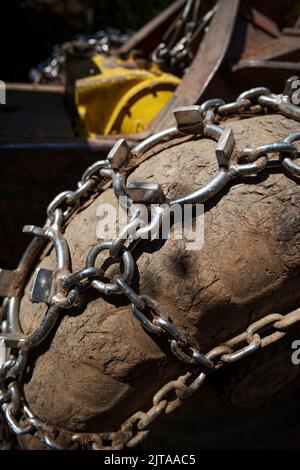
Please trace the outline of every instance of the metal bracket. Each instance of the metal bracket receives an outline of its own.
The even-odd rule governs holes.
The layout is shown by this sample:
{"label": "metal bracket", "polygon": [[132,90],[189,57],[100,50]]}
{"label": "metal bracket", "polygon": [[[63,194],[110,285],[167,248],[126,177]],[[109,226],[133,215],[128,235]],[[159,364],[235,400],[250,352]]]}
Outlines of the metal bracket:
{"label": "metal bracket", "polygon": [[293,82],[299,81],[299,76],[291,76],[293,77],[289,77],[285,82],[285,85],[283,93],[283,95],[287,96],[291,101],[292,95],[296,90],[298,88],[294,88],[293,84],[295,83]]}
{"label": "metal bracket", "polygon": [[110,151],[107,157],[107,159],[109,162],[112,169],[119,169],[127,163],[131,156],[131,151],[125,139],[119,139]]}
{"label": "metal bracket", "polygon": [[7,349],[5,345],[5,340],[2,338],[0,338],[0,368],[6,363],[7,357]]}
{"label": "metal bracket", "polygon": [[166,199],[163,191],[160,184],[155,183],[135,182],[131,182],[126,188],[127,191],[134,203],[162,204]]}
{"label": "metal bracket", "polygon": [[52,297],[56,294],[55,276],[59,273],[69,273],[71,264],[68,244],[62,234],[53,227],[48,229],[32,226],[24,226],[23,232],[49,239],[53,244],[56,255],[56,269],[53,271],[47,269],[41,268],[36,269],[32,287],[30,293],[30,297],[33,302],[41,302],[50,305]]}
{"label": "metal bracket", "polygon": [[223,166],[228,167],[229,162],[232,156],[235,145],[235,139],[233,133],[231,129],[225,129],[222,133],[217,144],[216,150],[215,151],[219,166]]}
{"label": "metal bracket", "polygon": [[200,106],[196,105],[191,106],[185,106],[174,109],[173,113],[176,120],[178,130],[183,133],[188,133],[186,134],[194,133],[198,133],[202,132],[204,124],[203,123],[204,116]]}
{"label": "metal bracket", "polygon": [[30,292],[30,298],[32,302],[49,304],[52,296],[52,289],[54,277],[54,271],[42,268],[37,268],[35,272],[33,283]]}

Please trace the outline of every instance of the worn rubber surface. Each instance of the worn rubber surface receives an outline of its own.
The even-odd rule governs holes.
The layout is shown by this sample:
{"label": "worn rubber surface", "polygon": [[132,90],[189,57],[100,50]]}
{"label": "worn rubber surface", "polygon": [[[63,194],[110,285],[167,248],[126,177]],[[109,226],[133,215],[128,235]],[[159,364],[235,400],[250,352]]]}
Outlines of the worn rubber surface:
{"label": "worn rubber surface", "polygon": [[[299,222],[300,188],[298,182],[279,172],[272,171],[237,181],[205,206],[205,243],[200,251],[186,251],[186,240],[168,240],[164,243],[143,243],[137,259],[138,270],[135,275],[133,285],[141,293],[150,293],[164,306],[173,322],[196,338],[203,352],[245,329],[249,323],[269,313],[288,311],[299,303],[300,245]],[[38,417],[52,424],[76,431],[113,431],[133,412],[150,404],[152,395],[164,383],[178,374],[184,367],[171,354],[165,342],[150,337],[133,316],[126,300],[120,296],[101,298],[95,290],[86,292],[79,308],[66,312],[57,328],[36,355],[31,356],[31,368],[25,388],[26,399]],[[218,169],[214,153],[215,143],[206,139],[192,139],[156,152],[139,166],[130,176],[129,181],[160,182],[168,196],[172,197],[193,191],[210,180]],[[88,207],[79,213],[70,221],[65,234],[70,246],[74,271],[83,268],[89,249],[96,243],[97,207],[102,203],[117,204],[112,190],[108,189]],[[278,115],[271,115],[228,122],[223,125],[233,127],[238,149],[277,141],[300,128],[298,123]],[[26,335],[33,331],[45,313],[45,306],[31,303],[28,296],[30,281],[21,308],[21,324]],[[39,266],[55,268],[55,258],[52,251],[49,256],[44,256]],[[26,447],[39,448],[36,441],[26,439]]]}

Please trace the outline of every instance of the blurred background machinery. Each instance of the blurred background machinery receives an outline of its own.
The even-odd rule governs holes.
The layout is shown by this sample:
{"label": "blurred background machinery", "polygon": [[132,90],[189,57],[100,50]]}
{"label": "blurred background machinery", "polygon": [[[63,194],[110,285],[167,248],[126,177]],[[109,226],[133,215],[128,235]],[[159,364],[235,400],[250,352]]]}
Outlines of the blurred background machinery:
{"label": "blurred background machinery", "polygon": [[0,220],[2,229],[0,233],[0,259],[2,266],[13,267],[27,244],[27,236],[19,235],[19,250],[12,249],[11,242],[28,219],[37,224],[42,222],[43,207],[61,188],[75,183],[78,172],[107,152],[118,137],[123,134],[132,144],[172,124],[172,108],[199,102],[217,95],[226,100],[232,100],[243,90],[259,84],[279,93],[286,78],[300,73],[300,6],[298,1],[216,0],[146,0],[142,3],[137,0],[84,1],[40,0],[23,1],[3,0],[0,5],[1,79],[7,83],[7,104],[0,106],[0,153],[2,158]]}

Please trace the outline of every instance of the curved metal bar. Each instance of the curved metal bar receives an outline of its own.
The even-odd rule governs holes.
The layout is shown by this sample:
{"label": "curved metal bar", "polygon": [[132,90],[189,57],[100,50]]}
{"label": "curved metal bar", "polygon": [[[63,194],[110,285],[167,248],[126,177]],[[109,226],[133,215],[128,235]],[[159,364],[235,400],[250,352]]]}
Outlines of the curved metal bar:
{"label": "curved metal bar", "polygon": [[142,142],[137,145],[132,149],[132,153],[139,157],[152,148],[157,145],[165,142],[172,139],[184,136],[176,127],[172,127],[155,134],[146,139]]}
{"label": "curved metal bar", "polygon": [[211,138],[216,141],[218,141],[221,137],[225,129],[218,125],[214,124],[206,124],[204,128],[203,135]]}
{"label": "curved metal bar", "polygon": [[[0,340],[4,340],[4,344],[6,348],[15,348],[25,350],[36,348],[39,344],[45,340],[55,325],[62,309],[54,305],[49,308],[45,316],[42,320],[39,327],[33,332],[33,334],[27,337],[18,337],[15,335],[6,335],[0,338]],[[18,369],[23,365],[23,357],[17,365]]]}
{"label": "curved metal bar", "polygon": [[25,284],[26,278],[26,277],[31,269],[34,262],[36,258],[40,252],[45,246],[47,242],[46,239],[39,237],[35,237],[30,243],[26,249],[18,265],[18,270],[24,272],[22,287],[24,287],[23,284]]}
{"label": "curved metal bar", "polygon": [[167,216],[169,210],[169,206],[165,204],[163,206],[154,208],[156,209],[154,216],[151,219],[150,223],[141,226],[136,232],[136,236],[139,238],[144,239],[148,239],[150,233],[154,238],[159,232],[159,230],[162,224],[164,217]]}
{"label": "curved metal bar", "polygon": [[133,203],[133,201],[128,192],[127,193],[126,184],[127,176],[124,174],[117,171],[115,171],[113,179],[113,188],[116,196],[119,200],[121,206],[126,209],[130,207]]}
{"label": "curved metal bar", "polygon": [[189,204],[202,203],[209,199],[215,195],[225,187],[232,177],[228,171],[221,169],[217,175],[207,184],[201,188],[196,191],[179,198],[170,201],[170,206],[177,204],[183,205],[184,204]]}
{"label": "curved metal bar", "polygon": [[51,332],[57,321],[61,312],[61,309],[55,306],[51,306],[48,310],[45,316],[42,320],[39,327],[35,331],[31,336],[18,339],[18,347],[22,349],[30,349],[35,348],[46,339],[50,332]]}
{"label": "curved metal bar", "polygon": [[71,270],[71,262],[69,248],[67,243],[65,239],[62,234],[58,231],[52,229],[48,229],[46,234],[52,241],[54,245],[56,253],[56,258],[57,270],[61,270],[66,269],[69,271]]}
{"label": "curved metal bar", "polygon": [[19,312],[21,300],[21,297],[12,297],[9,302],[7,312],[7,318],[8,332],[11,333],[20,333],[21,329],[19,319]]}
{"label": "curved metal bar", "polygon": [[[73,191],[71,195],[66,198],[66,203],[69,204],[76,204],[81,198],[86,196],[92,189],[96,184],[96,179],[92,178],[84,182],[80,181],[76,190]],[[70,215],[70,210],[69,213]]]}
{"label": "curved metal bar", "polygon": [[39,227],[33,226],[26,226],[23,228],[23,232],[32,234],[41,237],[47,238],[53,242],[56,254],[56,270],[66,270],[71,271],[71,263],[69,249],[68,245],[65,239],[62,234],[58,231],[52,228],[44,229]]}

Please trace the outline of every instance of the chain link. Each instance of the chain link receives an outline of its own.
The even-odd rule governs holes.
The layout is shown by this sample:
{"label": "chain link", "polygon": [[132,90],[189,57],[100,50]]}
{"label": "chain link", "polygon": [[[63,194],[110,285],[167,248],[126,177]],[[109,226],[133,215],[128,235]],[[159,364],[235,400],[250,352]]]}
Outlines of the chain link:
{"label": "chain link", "polygon": [[161,41],[155,48],[151,54],[151,61],[160,66],[181,74],[191,63],[194,57],[195,44],[199,43],[200,37],[205,31],[216,12],[218,8],[218,4],[213,8],[200,17],[200,11],[201,3],[197,0],[187,0],[186,4],[181,12],[172,25],[168,28]]}
{"label": "chain link", "polygon": [[[123,138],[118,141],[106,159],[95,163],[85,171],[75,191],[64,191],[54,198],[47,208],[47,218],[44,228],[28,226],[23,230],[35,237],[18,265],[24,269],[23,285],[34,267],[34,260],[46,243],[52,242],[56,255],[56,268],[54,272],[37,269],[31,293],[32,300],[47,303],[47,311],[39,327],[28,337],[22,337],[17,329],[20,298],[5,298],[0,309],[0,407],[11,431],[16,435],[33,434],[49,449],[61,449],[60,434],[64,434],[64,448],[121,449],[125,446],[131,448],[141,443],[148,435],[151,424],[162,415],[171,413],[200,388],[208,375],[225,364],[239,361],[285,336],[288,328],[300,322],[300,308],[286,315],[271,314],[248,326],[244,332],[204,354],[194,338],[180,328],[176,326],[162,305],[153,297],[137,293],[130,284],[137,268],[133,254],[135,245],[155,227],[159,227],[163,217],[173,204],[204,202],[215,196],[233,179],[250,174],[257,174],[271,166],[271,157],[277,156],[276,164],[282,168],[288,176],[300,176],[300,167],[295,162],[298,152],[295,142],[300,140],[300,132],[292,133],[282,141],[253,148],[245,148],[237,155],[233,132],[220,126],[221,121],[233,115],[255,115],[275,110],[294,119],[300,120],[300,110],[291,103],[286,95],[274,95],[267,88],[259,87],[243,92],[234,103],[225,104],[221,99],[209,100],[199,106],[182,107],[175,110],[176,127],[166,130],[151,137],[131,150]],[[80,433],[76,434],[50,426],[39,420],[31,411],[25,400],[22,389],[23,372],[26,368],[29,350],[37,347],[45,340],[64,311],[76,305],[86,287],[92,287],[102,295],[123,294],[130,302],[133,315],[145,330],[166,340],[172,353],[181,361],[188,365],[188,372],[163,386],[155,395],[148,411],[139,411],[125,421],[116,432],[95,434]],[[216,141],[216,156],[220,170],[208,184],[192,193],[173,200],[167,200],[159,184],[133,183],[127,186],[127,176],[124,167],[133,155],[141,157],[144,153],[158,144],[188,134],[199,134]],[[72,272],[69,246],[62,232],[71,215],[79,208],[82,201],[100,193],[107,178],[112,180],[114,192],[122,204],[131,211],[132,216],[129,223],[114,240],[99,243],[90,249],[85,264],[78,272]],[[145,223],[143,216],[134,204],[143,203],[164,202],[164,209],[157,212],[149,223]],[[123,271],[108,281],[104,269],[96,264],[101,253],[102,266],[123,261]],[[47,298],[41,297],[34,287],[40,276],[44,282],[51,279]],[[126,244],[130,238],[135,242],[130,248]],[[109,257],[102,257],[106,250]]]}

